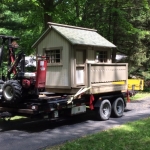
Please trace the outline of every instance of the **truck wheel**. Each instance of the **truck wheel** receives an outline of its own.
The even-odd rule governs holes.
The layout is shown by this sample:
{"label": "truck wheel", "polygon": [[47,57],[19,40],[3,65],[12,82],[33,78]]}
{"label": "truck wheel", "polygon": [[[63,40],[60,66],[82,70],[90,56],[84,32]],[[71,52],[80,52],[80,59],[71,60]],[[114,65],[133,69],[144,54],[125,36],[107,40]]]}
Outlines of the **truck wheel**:
{"label": "truck wheel", "polygon": [[111,105],[109,101],[109,100],[106,99],[106,100],[101,101],[99,108],[96,110],[97,116],[98,119],[104,121],[109,119],[111,114]]}
{"label": "truck wheel", "polygon": [[21,100],[22,92],[22,88],[18,81],[14,80],[9,80],[3,85],[2,94],[2,95],[5,101],[8,102],[17,102]]}
{"label": "truck wheel", "polygon": [[118,98],[113,102],[112,107],[112,115],[115,117],[122,117],[124,112],[124,102],[122,98],[120,97]]}

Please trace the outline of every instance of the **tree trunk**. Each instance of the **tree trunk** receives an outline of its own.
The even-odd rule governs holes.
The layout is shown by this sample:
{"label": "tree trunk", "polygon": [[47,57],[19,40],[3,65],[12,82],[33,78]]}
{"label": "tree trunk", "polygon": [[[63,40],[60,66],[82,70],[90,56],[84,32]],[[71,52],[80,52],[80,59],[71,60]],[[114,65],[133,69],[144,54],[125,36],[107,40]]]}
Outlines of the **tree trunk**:
{"label": "tree trunk", "polygon": [[40,3],[44,11],[44,29],[46,30],[48,28],[48,24],[46,23],[51,22],[52,22],[53,18],[52,20],[53,16],[52,15],[54,11],[55,10],[57,5],[61,4],[63,0],[56,0],[58,1],[52,0],[39,0]]}
{"label": "tree trunk", "polygon": [[52,22],[52,16],[51,16],[46,13],[44,13],[44,29],[46,30],[48,27],[48,22]]}
{"label": "tree trunk", "polygon": [[[118,28],[117,30],[118,26],[118,22],[117,24],[118,17],[118,13],[117,12],[113,12],[112,16],[113,14],[113,44],[116,45],[117,45],[118,37],[118,33],[117,35],[118,31],[117,33]],[[115,63],[116,61],[116,57],[117,49],[115,49],[117,48],[113,49],[112,54],[112,62]],[[114,3],[114,6],[117,10],[118,6],[118,1],[116,0]]]}
{"label": "tree trunk", "polygon": [[79,1],[77,0],[75,0],[74,5],[75,3],[76,13],[76,17],[79,18],[79,13],[80,15],[79,8]]}

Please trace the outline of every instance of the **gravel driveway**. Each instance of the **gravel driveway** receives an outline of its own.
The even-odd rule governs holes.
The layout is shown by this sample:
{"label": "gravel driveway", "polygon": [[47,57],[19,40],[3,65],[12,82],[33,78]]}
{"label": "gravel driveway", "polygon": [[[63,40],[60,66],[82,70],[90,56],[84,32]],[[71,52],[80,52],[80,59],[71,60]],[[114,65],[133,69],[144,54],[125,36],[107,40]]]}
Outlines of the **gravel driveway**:
{"label": "gravel driveway", "polygon": [[125,111],[124,116],[120,118],[110,118],[110,120],[106,121],[97,121],[94,117],[92,113],[88,113],[88,115],[81,115],[72,119],[68,119],[68,120],[55,123],[52,123],[47,121],[43,121],[33,122],[30,120],[26,120],[6,122],[1,122],[0,127],[0,149],[3,150],[36,150],[50,146],[60,144],[69,140],[71,140],[84,136],[88,134],[91,134],[104,130],[123,124],[127,122],[136,120],[150,116],[150,98],[146,98],[145,100],[132,101],[131,103],[127,103],[127,107]]}
{"label": "gravel driveway", "polygon": [[144,100],[140,99],[142,100],[131,101],[130,103],[127,103],[127,108],[126,109],[132,110],[136,111],[143,110],[150,108],[150,97],[145,98]]}

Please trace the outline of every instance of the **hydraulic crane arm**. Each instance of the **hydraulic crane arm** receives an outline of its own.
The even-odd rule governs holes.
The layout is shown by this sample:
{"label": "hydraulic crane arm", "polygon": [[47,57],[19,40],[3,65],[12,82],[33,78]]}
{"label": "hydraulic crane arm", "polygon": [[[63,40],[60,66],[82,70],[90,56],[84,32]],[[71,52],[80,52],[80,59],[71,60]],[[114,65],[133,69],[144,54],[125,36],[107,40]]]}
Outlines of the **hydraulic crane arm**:
{"label": "hydraulic crane arm", "polygon": [[[2,47],[0,49],[0,66],[1,66],[3,54],[4,49],[4,45],[7,41],[8,58],[8,65],[7,78],[10,79],[10,75],[12,72],[15,76],[17,74],[17,70],[16,68],[18,64],[21,60],[21,59],[25,59],[24,56],[23,52],[20,52],[17,56],[16,58],[15,53],[15,49],[18,48],[19,45],[17,44],[16,40],[20,40],[18,39],[20,38],[11,36],[0,35],[0,37],[2,40]],[[25,72],[24,71],[24,61],[26,60],[23,60],[21,64],[21,71]]]}

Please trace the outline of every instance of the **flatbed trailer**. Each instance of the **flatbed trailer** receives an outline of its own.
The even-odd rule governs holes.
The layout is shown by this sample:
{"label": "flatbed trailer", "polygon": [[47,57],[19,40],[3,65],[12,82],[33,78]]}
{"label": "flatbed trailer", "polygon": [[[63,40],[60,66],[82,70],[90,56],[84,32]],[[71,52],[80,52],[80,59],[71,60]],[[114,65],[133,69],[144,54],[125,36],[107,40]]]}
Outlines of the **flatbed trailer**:
{"label": "flatbed trailer", "polygon": [[24,102],[15,104],[10,104],[1,102],[0,105],[0,118],[12,117],[17,115],[21,116],[25,116],[27,117],[45,119],[54,120],[63,118],[67,116],[71,116],[86,113],[88,109],[95,112],[97,119],[101,120],[105,120],[109,119],[110,115],[112,114],[116,117],[120,117],[123,115],[124,109],[126,106],[126,102],[121,92],[109,92],[111,93],[103,94],[93,94],[95,95],[89,94],[84,94],[80,95],[77,97],[72,99],[72,95],[52,94],[44,93],[39,96],[39,98],[35,99],[26,99]]}
{"label": "flatbed trailer", "polygon": [[[124,110],[126,106],[126,91],[115,91],[103,93],[92,94],[86,93],[87,89],[86,88],[85,93],[79,90],[79,94],[71,95],[67,95],[62,93],[54,94],[56,93],[42,92],[40,93],[39,98],[35,98],[25,99],[20,103],[6,103],[2,101],[1,102],[1,97],[0,97],[0,118],[12,117],[17,115],[22,116],[24,116],[34,118],[46,119],[51,120],[55,120],[70,116],[78,115],[84,113],[86,113],[88,109],[89,110],[94,111],[96,116],[99,120],[107,120],[112,115],[115,117],[122,117],[123,115]],[[143,90],[143,80],[139,79],[133,79],[135,80],[128,79],[128,90],[137,90],[135,91]],[[122,82],[114,82],[114,84],[125,84]],[[130,88],[134,86],[135,86],[135,88]],[[0,90],[0,96],[1,96],[1,92]],[[138,85],[139,88],[137,88]]]}

